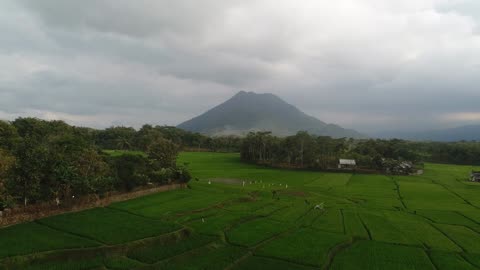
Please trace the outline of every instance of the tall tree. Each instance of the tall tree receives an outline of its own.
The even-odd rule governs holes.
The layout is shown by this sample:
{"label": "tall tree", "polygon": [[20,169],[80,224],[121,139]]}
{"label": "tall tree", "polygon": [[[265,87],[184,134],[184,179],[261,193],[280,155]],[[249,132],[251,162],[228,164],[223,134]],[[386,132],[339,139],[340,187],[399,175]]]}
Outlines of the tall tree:
{"label": "tall tree", "polygon": [[152,161],[154,168],[172,168],[176,166],[176,161],[179,151],[179,147],[171,141],[164,139],[158,139],[150,145],[147,151],[148,158]]}

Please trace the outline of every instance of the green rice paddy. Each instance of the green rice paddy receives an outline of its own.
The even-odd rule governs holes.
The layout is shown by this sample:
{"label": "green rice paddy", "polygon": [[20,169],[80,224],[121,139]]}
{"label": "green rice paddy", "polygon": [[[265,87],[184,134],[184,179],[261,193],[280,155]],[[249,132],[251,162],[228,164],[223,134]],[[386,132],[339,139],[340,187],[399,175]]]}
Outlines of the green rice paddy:
{"label": "green rice paddy", "polygon": [[242,163],[238,154],[198,153],[182,153],[178,163],[188,163],[194,178],[190,183],[190,188],[154,194],[100,208],[55,216],[27,223],[0,229],[0,269],[264,269],[476,269],[480,269],[480,185],[467,182],[468,174],[472,168],[468,166],[426,164],[424,176],[400,176],[366,175],[273,169]]}

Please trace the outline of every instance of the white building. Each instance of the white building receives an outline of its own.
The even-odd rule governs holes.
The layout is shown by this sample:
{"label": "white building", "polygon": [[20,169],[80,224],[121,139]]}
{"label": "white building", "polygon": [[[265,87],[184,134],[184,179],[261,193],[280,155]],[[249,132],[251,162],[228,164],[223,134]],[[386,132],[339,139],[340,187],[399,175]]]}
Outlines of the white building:
{"label": "white building", "polygon": [[339,159],[338,169],[352,169],[356,168],[356,161],[352,159]]}

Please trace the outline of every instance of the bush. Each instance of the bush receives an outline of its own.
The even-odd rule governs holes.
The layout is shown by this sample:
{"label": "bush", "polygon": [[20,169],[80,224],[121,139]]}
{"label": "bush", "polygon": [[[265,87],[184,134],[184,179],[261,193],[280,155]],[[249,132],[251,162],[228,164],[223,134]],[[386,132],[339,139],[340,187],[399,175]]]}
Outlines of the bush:
{"label": "bush", "polygon": [[150,181],[155,183],[164,184],[168,183],[172,178],[173,178],[174,174],[173,170],[170,168],[162,168],[162,169],[150,172]]}
{"label": "bush", "polygon": [[176,168],[174,178],[177,181],[181,183],[187,183],[192,179],[191,174],[187,167],[185,166],[180,166]]}
{"label": "bush", "polygon": [[117,188],[129,191],[138,186],[148,183],[148,177],[146,177],[147,167],[148,163],[148,159],[144,157],[136,155],[121,155],[123,156],[114,157],[113,165],[116,178],[116,184]]}

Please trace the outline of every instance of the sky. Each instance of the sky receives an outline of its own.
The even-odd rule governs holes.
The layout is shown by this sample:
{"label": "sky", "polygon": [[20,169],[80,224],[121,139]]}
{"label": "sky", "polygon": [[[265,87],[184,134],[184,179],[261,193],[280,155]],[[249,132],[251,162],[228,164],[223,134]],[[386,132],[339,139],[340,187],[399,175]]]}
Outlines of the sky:
{"label": "sky", "polygon": [[195,116],[224,101],[241,90],[275,94],[309,114],[329,123],[334,123],[366,133],[390,130],[419,130],[438,129],[480,123],[480,1],[476,0],[246,0],[81,0],[0,0],[0,118],[9,120],[22,116],[64,120],[71,124],[101,128],[118,125],[139,127],[143,124],[176,125]]}

